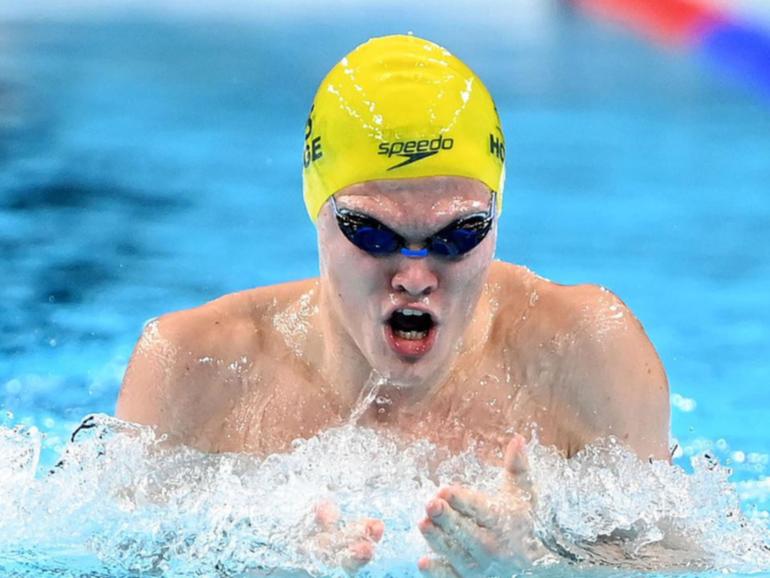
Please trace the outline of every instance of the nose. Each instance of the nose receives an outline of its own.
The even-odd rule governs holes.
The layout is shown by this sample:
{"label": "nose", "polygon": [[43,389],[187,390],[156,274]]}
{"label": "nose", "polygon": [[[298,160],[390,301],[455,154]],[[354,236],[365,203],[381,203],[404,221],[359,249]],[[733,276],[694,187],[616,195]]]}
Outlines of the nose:
{"label": "nose", "polygon": [[438,279],[436,275],[428,265],[429,259],[417,259],[408,257],[399,260],[399,266],[392,278],[391,283],[392,288],[399,293],[406,293],[411,296],[418,297],[428,295],[436,290],[438,286]]}

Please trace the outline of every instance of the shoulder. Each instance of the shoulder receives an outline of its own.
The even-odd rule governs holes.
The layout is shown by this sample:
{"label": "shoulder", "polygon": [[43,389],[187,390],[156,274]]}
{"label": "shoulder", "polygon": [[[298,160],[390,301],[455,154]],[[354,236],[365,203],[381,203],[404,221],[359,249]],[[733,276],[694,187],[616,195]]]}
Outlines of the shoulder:
{"label": "shoulder", "polygon": [[518,314],[524,314],[528,331],[541,331],[545,334],[587,332],[597,331],[609,325],[620,327],[632,323],[638,323],[621,299],[606,288],[592,284],[567,285],[556,283],[535,273],[526,267],[498,261],[494,264],[489,276],[490,284],[494,286],[495,299],[500,303],[498,317],[505,319]]}
{"label": "shoulder", "polygon": [[638,319],[619,297],[604,287],[590,284],[560,285],[538,276],[524,268],[509,266],[503,269],[510,295],[520,295],[517,299],[511,297],[506,314],[515,315],[519,323],[507,323],[512,328],[507,335],[512,350],[528,352],[537,358],[534,363],[549,370],[548,378],[557,395],[568,406],[578,425],[580,447],[598,438],[612,435],[625,442],[642,457],[668,458],[669,394],[665,371],[655,349]]}
{"label": "shoulder", "polygon": [[209,356],[226,360],[235,353],[250,347],[261,333],[259,319],[263,317],[262,312],[270,307],[269,301],[265,299],[255,290],[229,294],[199,306],[184,310],[166,313],[147,322],[136,347],[132,363],[148,357],[159,357],[167,361],[177,361],[184,357]]}
{"label": "shoulder", "polygon": [[601,286],[592,284],[566,285],[555,283],[536,274],[527,268],[505,263],[496,263],[495,271],[490,276],[490,282],[496,286],[494,298],[499,302],[497,316],[498,323],[508,327],[507,340],[548,341],[564,341],[563,354],[575,353],[597,355],[622,348],[643,356],[653,355],[657,356],[641,324],[625,303],[611,291]]}
{"label": "shoulder", "polygon": [[137,346],[137,353],[175,353],[189,356],[198,354],[214,357],[223,361],[230,361],[246,352],[263,352],[273,328],[272,321],[274,316],[296,301],[298,296],[314,285],[314,279],[257,288],[229,294],[194,308],[167,313],[147,323]]}
{"label": "shoulder", "polygon": [[124,377],[116,409],[117,418],[154,426],[187,442],[217,413],[231,407],[243,393],[244,375],[256,373],[272,342],[272,316],[296,293],[311,281],[307,281],[254,289],[231,294],[194,308],[165,314],[146,323],[135,348]]}
{"label": "shoulder", "polygon": [[642,458],[668,459],[670,415],[668,381],[661,361],[641,323],[621,299],[603,287],[587,285],[574,288],[568,300],[574,313],[570,324],[574,342],[567,363],[566,377],[571,387],[567,388],[574,406],[583,418],[585,443],[611,435],[626,443]]}

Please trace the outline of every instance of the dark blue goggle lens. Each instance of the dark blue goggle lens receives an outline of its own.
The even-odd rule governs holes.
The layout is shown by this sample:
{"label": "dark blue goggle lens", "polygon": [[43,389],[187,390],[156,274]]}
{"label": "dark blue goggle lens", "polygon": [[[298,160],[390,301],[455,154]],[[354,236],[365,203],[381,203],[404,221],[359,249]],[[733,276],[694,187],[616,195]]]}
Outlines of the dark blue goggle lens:
{"label": "dark blue goggle lens", "polygon": [[[372,217],[344,209],[338,211],[335,204],[336,215],[339,227],[347,239],[360,249],[375,256],[385,256],[396,252],[406,246],[405,239]],[[485,214],[478,214],[462,218],[446,227],[426,240],[426,245],[429,252],[435,255],[447,258],[454,258],[469,252],[483,241],[491,228],[493,216]]]}
{"label": "dark blue goggle lens", "polygon": [[460,220],[439,232],[428,240],[428,248],[430,252],[448,258],[457,257],[469,252],[481,243],[488,233],[493,220],[480,215],[465,218]]}
{"label": "dark blue goggle lens", "polygon": [[343,232],[350,241],[359,248],[374,255],[386,255],[396,252],[400,247],[400,239],[392,230],[363,225],[364,226],[354,226],[349,227],[349,232],[341,226]]}

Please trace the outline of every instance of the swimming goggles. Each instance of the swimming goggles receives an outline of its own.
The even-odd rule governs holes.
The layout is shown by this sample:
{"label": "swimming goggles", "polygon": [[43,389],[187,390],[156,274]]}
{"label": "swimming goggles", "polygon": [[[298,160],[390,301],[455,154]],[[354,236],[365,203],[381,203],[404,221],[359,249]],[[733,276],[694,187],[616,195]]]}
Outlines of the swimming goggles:
{"label": "swimming goggles", "polygon": [[410,258],[423,258],[429,254],[450,259],[466,254],[480,244],[490,231],[496,212],[496,194],[493,190],[491,204],[489,211],[472,214],[459,218],[429,237],[422,243],[423,248],[415,250],[407,247],[407,240],[371,216],[346,208],[338,209],[334,196],[330,197],[339,228],[348,240],[358,248],[374,256],[386,256],[398,252]]}

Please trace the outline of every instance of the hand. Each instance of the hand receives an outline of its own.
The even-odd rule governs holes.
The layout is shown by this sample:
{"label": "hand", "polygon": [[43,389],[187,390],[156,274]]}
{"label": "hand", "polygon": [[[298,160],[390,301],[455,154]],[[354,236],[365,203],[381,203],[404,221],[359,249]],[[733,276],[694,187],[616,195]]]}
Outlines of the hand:
{"label": "hand", "polygon": [[528,462],[524,451],[525,439],[517,433],[507,447],[504,460],[505,484],[498,495],[493,496],[458,486],[444,487],[426,506],[427,517],[419,523],[419,529],[437,557],[422,557],[417,565],[424,575],[439,578],[477,578],[481,576],[507,577],[521,570],[532,566],[534,562],[548,553],[534,534],[531,512],[534,498],[530,479]]}
{"label": "hand", "polygon": [[371,561],[374,555],[375,545],[382,537],[384,530],[384,525],[382,521],[370,518],[365,518],[345,526],[341,524],[339,508],[331,502],[322,502],[315,507],[315,521],[318,531],[312,537],[306,548],[314,556],[320,559],[324,564],[344,569],[348,574],[354,574],[362,567]]}

